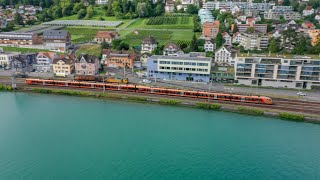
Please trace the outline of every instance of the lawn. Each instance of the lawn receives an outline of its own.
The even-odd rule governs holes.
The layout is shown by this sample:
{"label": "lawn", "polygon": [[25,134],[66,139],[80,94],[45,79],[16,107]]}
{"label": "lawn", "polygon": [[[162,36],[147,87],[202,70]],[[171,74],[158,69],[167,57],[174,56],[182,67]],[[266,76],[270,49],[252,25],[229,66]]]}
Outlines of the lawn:
{"label": "lawn", "polygon": [[91,45],[82,45],[76,53],[77,56],[83,53],[84,54],[94,55],[100,57],[101,53],[101,46],[98,44],[93,44]]}
{"label": "lawn", "polygon": [[192,40],[193,33],[190,29],[190,31],[179,31],[161,30],[138,30],[138,34],[133,33],[135,32],[131,32],[125,31],[124,34],[121,30],[121,38],[131,46],[140,46],[144,38],[148,36],[153,36],[157,41],[160,45],[165,45],[171,41],[176,42],[179,40],[190,41]]}
{"label": "lawn", "polygon": [[181,22],[183,21],[182,18],[184,17],[178,17],[177,16],[178,20],[176,24],[168,24],[152,25],[148,25],[146,24],[150,18],[139,19],[127,27],[130,28],[135,28],[140,29],[138,28],[151,29],[193,29],[193,17],[187,17],[190,19],[186,22]]}
{"label": "lawn", "polygon": [[4,51],[21,52],[22,53],[34,53],[43,52],[47,52],[50,50],[40,49],[24,48],[14,47],[10,47],[9,47],[4,46],[0,48],[3,48]]}
{"label": "lawn", "polygon": [[71,35],[72,44],[73,43],[83,43],[88,42],[93,40],[95,36],[97,31],[105,31],[110,30],[112,29],[102,28],[89,28],[83,27],[69,26],[64,28],[67,30],[68,30]]}

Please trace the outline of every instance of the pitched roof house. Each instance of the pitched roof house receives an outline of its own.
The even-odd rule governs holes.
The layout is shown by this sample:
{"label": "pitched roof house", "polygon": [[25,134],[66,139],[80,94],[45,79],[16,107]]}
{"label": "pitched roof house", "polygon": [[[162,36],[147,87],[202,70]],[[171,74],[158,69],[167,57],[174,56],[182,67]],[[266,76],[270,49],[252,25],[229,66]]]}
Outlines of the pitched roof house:
{"label": "pitched roof house", "polygon": [[169,55],[176,56],[180,54],[184,54],[183,52],[178,45],[172,42],[168,43],[164,48],[163,51],[163,55]]}
{"label": "pitched roof house", "polygon": [[98,72],[100,67],[100,63],[98,57],[91,55],[85,54],[81,54],[83,55],[78,56],[75,61],[75,71],[77,75],[96,75]]}
{"label": "pitched roof house", "polygon": [[156,49],[157,47],[157,43],[154,37],[150,36],[149,36],[145,38],[144,39],[141,45],[141,53],[150,53]]}
{"label": "pitched roof house", "polygon": [[111,43],[112,43],[113,40],[118,38],[119,36],[119,34],[117,32],[113,31],[97,31],[95,38],[94,37],[95,42],[100,43],[104,42]]}

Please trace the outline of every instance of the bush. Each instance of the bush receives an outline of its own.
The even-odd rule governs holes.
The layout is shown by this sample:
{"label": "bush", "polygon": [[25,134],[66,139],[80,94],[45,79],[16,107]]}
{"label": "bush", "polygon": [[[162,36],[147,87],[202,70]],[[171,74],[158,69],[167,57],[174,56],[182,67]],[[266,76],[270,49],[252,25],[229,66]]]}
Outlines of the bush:
{"label": "bush", "polygon": [[238,110],[241,114],[242,113],[252,115],[257,115],[259,116],[264,115],[264,111],[259,109],[251,108],[243,107],[239,107]]}
{"label": "bush", "polygon": [[297,121],[304,121],[304,119],[305,119],[303,115],[298,114],[294,114],[285,112],[281,113],[279,113],[279,117],[282,119]]}
{"label": "bush", "polygon": [[160,99],[159,103],[162,104],[176,105],[181,103],[182,102],[178,100],[164,99]]}
{"label": "bush", "polygon": [[220,104],[216,104],[202,103],[198,103],[196,104],[198,108],[205,109],[213,109],[217,110],[221,108],[221,105]]}
{"label": "bush", "polygon": [[11,86],[4,85],[0,84],[0,91],[12,91],[13,89],[13,87]]}

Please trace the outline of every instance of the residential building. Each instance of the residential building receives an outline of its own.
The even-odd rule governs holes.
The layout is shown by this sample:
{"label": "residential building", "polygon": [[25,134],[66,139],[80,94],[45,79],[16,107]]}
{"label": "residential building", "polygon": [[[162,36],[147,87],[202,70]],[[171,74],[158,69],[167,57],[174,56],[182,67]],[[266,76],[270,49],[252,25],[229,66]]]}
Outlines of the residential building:
{"label": "residential building", "polygon": [[0,66],[3,67],[10,67],[11,65],[12,60],[13,60],[18,57],[19,57],[20,53],[12,52],[0,52]]}
{"label": "residential building", "polygon": [[271,10],[264,12],[264,19],[273,20],[279,20],[281,15],[279,12],[275,12]]}
{"label": "residential building", "polygon": [[209,40],[205,40],[205,42],[204,46],[205,52],[214,52],[214,51],[216,47],[215,43],[213,39]]}
{"label": "residential building", "polygon": [[283,56],[273,57],[266,55],[264,56],[260,55],[259,57],[255,56],[243,56],[241,55],[235,58],[235,78],[239,84],[254,86],[259,86],[288,88],[307,89],[311,89],[315,85],[320,86],[320,59],[314,59],[310,57],[306,56],[291,56],[293,57]]}
{"label": "residential building", "polygon": [[200,9],[198,12],[198,16],[200,17],[201,23],[202,24],[206,22],[213,22],[214,20],[214,18],[211,11],[207,9]]}
{"label": "residential building", "polygon": [[39,52],[37,56],[36,57],[36,62],[33,66],[36,71],[51,72],[53,69],[52,64],[54,59],[58,58],[59,57],[57,53],[53,52]]}
{"label": "residential building", "polygon": [[136,56],[134,53],[127,51],[116,51],[109,49],[104,49],[103,51],[103,55],[105,55],[105,65],[108,67],[122,67],[120,68],[126,67],[133,68],[134,62],[136,60]]}
{"label": "residential building", "polygon": [[149,36],[145,38],[144,39],[141,45],[141,53],[152,53],[157,47],[157,43],[154,37],[150,36]]}
{"label": "residential building", "polygon": [[97,31],[96,35],[94,39],[95,42],[100,43],[105,42],[111,44],[113,40],[117,39],[119,36],[119,34],[115,31]]}
{"label": "residential building", "polygon": [[222,64],[225,65],[234,65],[234,60],[233,58],[235,54],[235,51],[232,50],[230,46],[229,47],[224,45],[225,46],[222,46],[218,49],[217,49],[215,53],[214,62],[215,62],[220,65]]}
{"label": "residential building", "polygon": [[211,11],[211,10],[215,10],[219,9],[219,6],[220,2],[216,1],[209,1],[203,4],[203,9],[207,9]]}
{"label": "residential building", "polygon": [[53,60],[53,71],[56,76],[67,76],[73,73],[74,71],[74,60],[72,58],[63,56],[60,56],[60,57]]}
{"label": "residential building", "polygon": [[251,25],[247,24],[238,24],[238,28],[240,33],[242,33],[246,32],[249,27],[252,27],[256,30],[254,31],[259,31],[261,33],[266,34],[267,32],[267,24],[255,24]]}
{"label": "residential building", "polygon": [[297,12],[285,12],[283,15],[285,20],[297,20],[301,19],[301,14]]}
{"label": "residential building", "polygon": [[50,31],[45,31],[43,34],[43,44],[45,48],[51,50],[51,51],[64,52],[71,46],[71,37],[70,33],[66,30],[48,30]]}
{"label": "residential building", "polygon": [[273,12],[283,13],[288,12],[292,12],[293,11],[293,7],[291,6],[273,6],[272,9]]}
{"label": "residential building", "polygon": [[75,63],[75,73],[78,75],[94,75],[98,74],[100,66],[100,63],[98,57],[96,56],[85,54],[83,54],[76,58]]}
{"label": "residential building", "polygon": [[241,33],[240,32],[236,32],[235,34],[234,32],[232,39],[232,43],[240,43],[241,41]]}
{"label": "residential building", "polygon": [[172,42],[168,43],[164,48],[163,51],[163,55],[173,56],[177,56],[185,53],[183,53],[183,52],[178,45]]}
{"label": "residential building", "polygon": [[303,23],[302,22],[302,26],[301,24],[302,28],[303,28],[307,30],[312,30],[316,28],[316,26],[311,22],[307,21]]}
{"label": "residential building", "polygon": [[222,35],[225,41],[225,45],[230,46],[232,45],[232,37],[226,32],[225,31]]}
{"label": "residential building", "polygon": [[141,65],[144,67],[148,66],[147,65],[147,61],[150,56],[153,56],[149,53],[143,53],[140,57]]}
{"label": "residential building", "polygon": [[303,11],[303,16],[307,16],[311,15],[315,13],[315,11],[312,6],[306,6],[306,7]]}
{"label": "residential building", "polygon": [[315,20],[319,21],[320,24],[320,14],[318,14],[315,16]]}
{"label": "residential building", "polygon": [[12,32],[1,32],[0,35],[0,44],[9,45],[9,44],[12,45],[20,46],[21,45],[32,45],[40,43],[38,35],[34,33],[30,33]]}
{"label": "residential building", "polygon": [[109,0],[96,0],[95,3],[100,5],[104,5],[108,4]]}
{"label": "residential building", "polygon": [[174,56],[163,56],[155,55],[151,56],[148,60],[147,67],[147,76],[150,78],[157,78],[174,80],[189,81],[198,81],[209,82],[210,80],[211,62],[211,58],[205,57],[194,56],[189,54],[190,55]]}
{"label": "residential building", "polygon": [[266,49],[268,48],[269,40],[267,35],[265,34],[260,33],[256,32],[251,32],[253,33],[241,33],[241,40],[240,45],[244,47],[245,50],[251,50],[258,49],[256,50]]}
{"label": "residential building", "polygon": [[207,22],[203,23],[202,30],[203,28],[202,35],[205,39],[209,38],[207,39],[215,38],[217,35],[219,31],[220,26],[220,22],[218,19],[217,21],[209,22]]}
{"label": "residential building", "polygon": [[165,8],[165,12],[168,13],[172,13],[174,11],[175,1],[173,0],[166,0]]}

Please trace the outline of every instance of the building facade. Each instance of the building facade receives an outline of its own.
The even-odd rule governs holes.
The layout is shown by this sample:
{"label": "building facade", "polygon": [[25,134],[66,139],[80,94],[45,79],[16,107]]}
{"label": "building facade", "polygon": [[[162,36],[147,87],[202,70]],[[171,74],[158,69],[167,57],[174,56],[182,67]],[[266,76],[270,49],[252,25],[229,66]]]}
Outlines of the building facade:
{"label": "building facade", "polygon": [[216,46],[213,40],[212,39],[210,40],[206,40],[204,46],[205,52],[214,52],[214,51],[216,47]]}
{"label": "building facade", "polygon": [[36,64],[33,65],[33,66],[36,71],[51,72],[53,69],[52,64],[54,59],[58,58],[60,56],[54,52],[39,52],[37,56],[36,57]]}
{"label": "building facade", "polygon": [[258,49],[256,50],[266,49],[268,48],[269,40],[268,36],[267,35],[254,32],[252,33],[242,33],[241,36],[241,40],[240,45],[244,47],[245,50],[251,50]]}
{"label": "building facade", "polygon": [[40,43],[40,41],[38,35],[34,33],[29,33],[11,32],[1,32],[0,35],[0,44],[9,45],[15,45],[19,46],[28,45],[32,45]]}
{"label": "building facade", "polygon": [[73,73],[74,71],[74,62],[71,58],[67,57],[60,57],[58,58],[53,60],[53,71],[56,76],[67,76]]}
{"label": "building facade", "polygon": [[258,32],[262,33],[266,34],[267,32],[267,24],[251,24],[253,25],[245,24],[238,24],[238,28],[240,33],[243,33],[247,31],[247,29],[251,27],[254,28],[255,31],[260,31]]}
{"label": "building facade", "polygon": [[141,53],[152,53],[157,47],[157,43],[155,39],[156,38],[151,37],[153,36],[149,36],[145,38],[144,39],[141,45]]}
{"label": "building facade", "polygon": [[202,30],[202,36],[206,39],[208,39],[215,38],[219,32],[220,25],[220,21],[216,20],[218,21],[208,22],[204,22],[202,28],[203,32]]}
{"label": "building facade", "polygon": [[219,64],[224,64],[233,65],[234,62],[232,60],[232,52],[224,46],[223,46],[218,49],[217,50],[215,53],[215,57],[214,62],[215,62]]}
{"label": "building facade", "polygon": [[12,66],[11,65],[12,60],[13,60],[18,57],[19,57],[19,54],[21,53],[9,52],[0,52],[0,66],[3,68]]}
{"label": "building facade", "polygon": [[134,62],[136,58],[136,56],[134,53],[127,51],[116,51],[109,49],[104,49],[103,51],[103,55],[105,55],[105,65],[108,67],[122,67],[120,68],[126,67],[133,68]]}
{"label": "building facade", "polygon": [[183,54],[184,54],[182,50],[180,49],[179,45],[176,44],[172,42],[168,43],[164,48],[163,51],[163,55],[173,56],[177,56]]}
{"label": "building facade", "polygon": [[85,55],[80,55],[80,56],[76,58],[75,63],[75,73],[78,75],[95,75],[99,72],[100,64],[98,57],[90,55],[84,54]]}
{"label": "building facade", "polygon": [[96,34],[96,35],[94,39],[95,42],[100,43],[105,42],[111,44],[109,43],[113,43],[111,42],[119,37],[119,34],[117,32],[113,31],[98,31]]}
{"label": "building facade", "polygon": [[306,56],[295,56],[291,58],[267,57],[237,57],[235,61],[235,78],[239,84],[254,86],[280,87],[285,88],[310,89],[314,86],[320,86],[320,59],[312,59]]}
{"label": "building facade", "polygon": [[45,48],[51,50],[49,51],[65,52],[71,45],[71,36],[69,32],[65,30],[52,30],[48,31],[45,31],[43,34],[43,44]]}
{"label": "building facade", "polygon": [[185,55],[179,56],[163,56],[155,55],[148,58],[147,69],[147,76],[151,78],[169,79],[172,80],[190,81],[209,82],[210,80],[211,62],[211,58],[205,57],[193,57]]}

